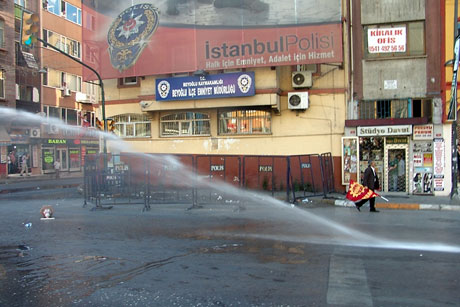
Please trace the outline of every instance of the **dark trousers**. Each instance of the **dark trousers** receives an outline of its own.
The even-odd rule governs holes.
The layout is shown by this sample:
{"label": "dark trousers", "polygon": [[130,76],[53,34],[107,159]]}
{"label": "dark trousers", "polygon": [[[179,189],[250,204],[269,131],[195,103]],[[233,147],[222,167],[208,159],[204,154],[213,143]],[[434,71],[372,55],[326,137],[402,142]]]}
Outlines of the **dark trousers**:
{"label": "dark trousers", "polygon": [[370,199],[364,199],[357,202],[356,201],[356,206],[360,207],[366,203],[368,200],[370,205],[370,210],[373,211],[375,210],[375,197],[371,197]]}

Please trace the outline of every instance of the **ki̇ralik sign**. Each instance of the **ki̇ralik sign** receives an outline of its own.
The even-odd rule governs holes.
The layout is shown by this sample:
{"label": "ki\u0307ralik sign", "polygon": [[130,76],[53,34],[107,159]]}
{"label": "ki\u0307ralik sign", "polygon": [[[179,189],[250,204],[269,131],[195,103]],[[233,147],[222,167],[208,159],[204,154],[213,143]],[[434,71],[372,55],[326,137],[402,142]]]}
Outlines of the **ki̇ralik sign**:
{"label": "ki\u0307ralik sign", "polygon": [[255,96],[254,72],[244,72],[242,73],[235,73],[217,74],[198,76],[183,77],[161,78],[156,79],[156,101],[162,101],[187,100],[196,99],[219,98],[230,97]]}

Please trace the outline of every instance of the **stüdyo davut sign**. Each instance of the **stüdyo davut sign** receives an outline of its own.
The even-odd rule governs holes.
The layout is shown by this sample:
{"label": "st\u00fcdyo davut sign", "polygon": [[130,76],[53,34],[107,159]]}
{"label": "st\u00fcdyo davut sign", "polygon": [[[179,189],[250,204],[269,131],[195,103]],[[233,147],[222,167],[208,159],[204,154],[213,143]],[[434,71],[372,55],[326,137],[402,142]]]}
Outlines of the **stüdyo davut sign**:
{"label": "st\u00fcdyo davut sign", "polygon": [[407,135],[411,135],[412,133],[412,126],[410,125],[396,125],[392,126],[374,126],[358,127],[358,136],[386,136]]}

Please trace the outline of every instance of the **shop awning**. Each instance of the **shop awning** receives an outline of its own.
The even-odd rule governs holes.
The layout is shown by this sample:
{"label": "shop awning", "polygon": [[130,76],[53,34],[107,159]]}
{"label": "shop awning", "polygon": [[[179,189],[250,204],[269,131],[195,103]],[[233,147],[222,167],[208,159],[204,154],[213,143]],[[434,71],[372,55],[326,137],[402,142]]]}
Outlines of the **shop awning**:
{"label": "shop awning", "polygon": [[11,141],[11,139],[5,128],[5,127],[0,126],[0,146],[7,146],[12,144]]}

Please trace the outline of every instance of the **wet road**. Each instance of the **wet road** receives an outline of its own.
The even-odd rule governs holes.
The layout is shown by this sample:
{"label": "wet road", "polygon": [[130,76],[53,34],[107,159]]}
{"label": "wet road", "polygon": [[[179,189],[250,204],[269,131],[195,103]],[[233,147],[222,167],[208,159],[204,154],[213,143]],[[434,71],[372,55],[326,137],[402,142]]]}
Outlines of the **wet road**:
{"label": "wet road", "polygon": [[[253,203],[206,205],[198,209],[186,210],[188,205],[158,205],[143,213],[141,205],[119,205],[110,210],[90,211],[90,207],[82,208],[82,199],[71,198],[56,200],[1,200],[0,207],[2,211],[0,258],[0,306],[454,306],[460,303],[460,213],[452,212],[387,210],[374,215],[349,208],[325,207],[298,208],[259,200]],[[44,204],[55,207],[55,220],[40,221],[39,211]],[[24,226],[32,222],[30,229]]]}

